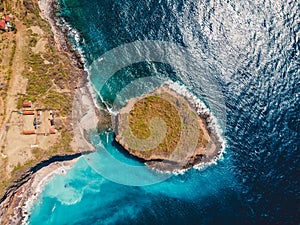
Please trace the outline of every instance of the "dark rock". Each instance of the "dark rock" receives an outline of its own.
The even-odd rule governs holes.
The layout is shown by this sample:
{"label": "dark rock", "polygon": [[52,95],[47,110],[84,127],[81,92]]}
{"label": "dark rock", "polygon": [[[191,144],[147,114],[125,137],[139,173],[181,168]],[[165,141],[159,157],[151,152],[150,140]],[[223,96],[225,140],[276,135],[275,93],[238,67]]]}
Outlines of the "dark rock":
{"label": "dark rock", "polygon": [[63,125],[62,121],[59,117],[54,119],[54,123],[55,129],[59,130],[62,129]]}
{"label": "dark rock", "polygon": [[34,12],[35,7],[33,3],[34,2],[28,1],[24,1],[23,3],[27,10],[32,11],[30,12]]}

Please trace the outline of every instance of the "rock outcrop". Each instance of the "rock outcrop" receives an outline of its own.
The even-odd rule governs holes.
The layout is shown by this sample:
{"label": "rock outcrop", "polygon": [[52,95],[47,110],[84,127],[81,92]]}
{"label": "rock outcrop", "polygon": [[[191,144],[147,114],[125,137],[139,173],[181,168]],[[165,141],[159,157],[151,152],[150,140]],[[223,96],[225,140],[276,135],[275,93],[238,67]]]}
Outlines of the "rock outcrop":
{"label": "rock outcrop", "polygon": [[141,159],[151,168],[162,171],[171,171],[189,168],[201,162],[208,162],[214,160],[216,156],[220,153],[219,144],[214,134],[210,132],[205,118],[198,115],[190,102],[184,97],[172,90],[166,85],[152,92],[140,97],[129,100],[126,106],[121,109],[116,120],[116,141],[120,144],[131,154]]}

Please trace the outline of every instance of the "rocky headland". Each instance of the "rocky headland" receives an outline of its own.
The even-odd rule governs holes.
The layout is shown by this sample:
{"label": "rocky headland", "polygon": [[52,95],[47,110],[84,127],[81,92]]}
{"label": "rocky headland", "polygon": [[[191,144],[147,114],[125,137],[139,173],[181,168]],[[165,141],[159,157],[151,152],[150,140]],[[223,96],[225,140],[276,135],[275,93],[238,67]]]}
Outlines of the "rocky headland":
{"label": "rocky headland", "polygon": [[208,126],[210,118],[209,115],[198,114],[193,102],[170,88],[167,84],[152,92],[137,98],[130,99],[125,107],[121,109],[117,117],[115,125],[116,135],[116,141],[120,144],[131,154],[137,157],[143,161],[151,168],[161,171],[173,171],[190,168],[202,162],[209,163],[214,160],[220,155],[222,146],[215,132]]}
{"label": "rocky headland", "polygon": [[[110,118],[104,111],[100,111],[96,106],[90,90],[87,73],[84,69],[84,61],[81,55],[73,48],[73,44],[66,35],[69,28],[58,26],[56,14],[58,7],[56,0],[4,0],[0,2],[4,9],[4,14],[8,14],[16,25],[16,32],[1,32],[2,43],[9,49],[1,49],[2,54],[8,57],[7,61],[3,59],[2,63],[7,63],[4,68],[8,68],[9,76],[5,95],[6,99],[0,98],[0,105],[7,110],[1,113],[0,120],[1,129],[0,138],[2,148],[0,163],[1,167],[0,172],[1,176],[0,181],[0,224],[21,224],[28,215],[29,202],[35,199],[51,176],[66,170],[60,170],[68,168],[82,155],[94,151],[93,146],[87,141],[89,129],[105,129],[109,126]],[[13,138],[6,132],[10,118],[11,112],[17,109],[18,103],[29,99],[37,106],[43,108],[54,108],[61,119],[60,129],[53,138],[53,142],[42,148],[33,148],[29,145],[16,146],[10,149],[3,147],[9,138]],[[104,124],[98,121],[105,121]]]}

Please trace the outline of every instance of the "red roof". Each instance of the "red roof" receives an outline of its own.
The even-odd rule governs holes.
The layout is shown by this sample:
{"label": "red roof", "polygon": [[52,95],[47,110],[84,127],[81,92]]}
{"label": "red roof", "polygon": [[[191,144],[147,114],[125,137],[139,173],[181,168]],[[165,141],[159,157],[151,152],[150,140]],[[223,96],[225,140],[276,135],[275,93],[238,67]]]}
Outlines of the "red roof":
{"label": "red roof", "polygon": [[34,111],[33,111],[25,110],[27,111],[23,111],[23,115],[34,115]]}
{"label": "red roof", "polygon": [[54,128],[50,128],[49,131],[50,134],[56,134],[56,129]]}
{"label": "red roof", "polygon": [[9,16],[5,16],[5,22],[10,22],[10,17]]}
{"label": "red roof", "polygon": [[23,134],[25,135],[29,135],[37,133],[34,131],[36,130],[23,130]]}
{"label": "red roof", "polygon": [[22,104],[23,107],[31,107],[33,105],[31,104],[33,103],[24,101]]}
{"label": "red roof", "polygon": [[5,26],[5,21],[4,20],[0,20],[0,29],[5,29],[6,25]]}

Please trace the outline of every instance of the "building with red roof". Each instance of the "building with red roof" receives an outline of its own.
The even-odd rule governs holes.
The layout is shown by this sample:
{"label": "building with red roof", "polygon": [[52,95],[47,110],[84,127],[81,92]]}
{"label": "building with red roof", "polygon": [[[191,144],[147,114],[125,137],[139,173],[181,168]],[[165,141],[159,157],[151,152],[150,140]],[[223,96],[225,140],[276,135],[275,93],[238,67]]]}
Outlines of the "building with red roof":
{"label": "building with red roof", "polygon": [[23,134],[25,135],[29,135],[36,134],[36,131],[34,130],[23,130]]}
{"label": "building with red roof", "polygon": [[49,131],[50,134],[56,134],[57,130],[54,128],[50,128]]}
{"label": "building with red roof", "polygon": [[6,24],[4,20],[0,20],[0,29],[5,30],[6,26]]}
{"label": "building with red roof", "polygon": [[6,24],[8,22],[10,22],[10,17],[9,16],[5,16],[5,20]]}
{"label": "building with red roof", "polygon": [[22,103],[22,107],[25,107],[23,108],[28,107],[32,107],[32,103],[29,101],[25,101]]}
{"label": "building with red roof", "polygon": [[35,114],[33,110],[26,110],[21,113],[24,115],[34,115]]}

